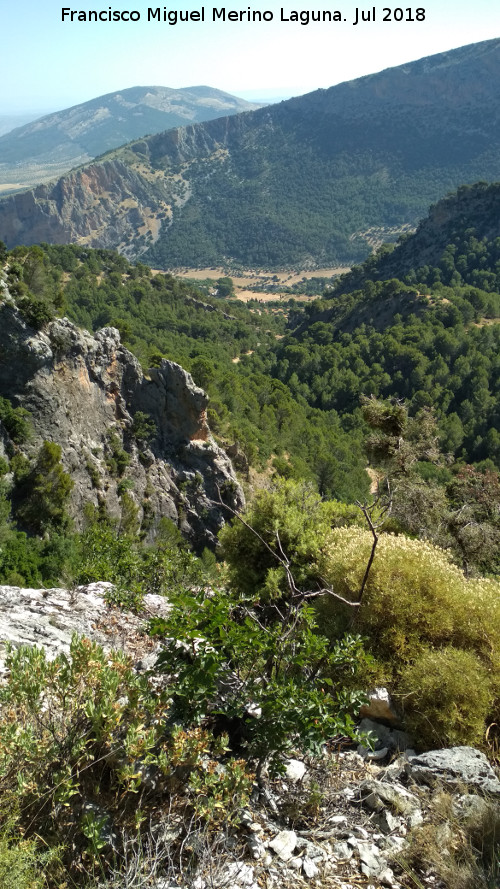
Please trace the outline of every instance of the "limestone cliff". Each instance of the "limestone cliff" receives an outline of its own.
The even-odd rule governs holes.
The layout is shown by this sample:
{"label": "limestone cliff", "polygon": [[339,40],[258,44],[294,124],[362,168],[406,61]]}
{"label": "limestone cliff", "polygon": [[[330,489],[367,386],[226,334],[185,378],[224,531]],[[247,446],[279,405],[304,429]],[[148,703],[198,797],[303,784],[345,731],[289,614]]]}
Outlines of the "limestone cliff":
{"label": "limestone cliff", "polygon": [[[63,464],[74,480],[70,510],[77,527],[81,526],[84,503],[104,503],[112,515],[121,515],[120,496],[125,489],[135,503],[145,531],[152,535],[160,517],[170,517],[197,548],[215,544],[215,536],[224,521],[223,510],[211,502],[218,498],[218,489],[232,509],[242,507],[243,495],[227,455],[215,444],[205,419],[208,398],[181,366],[165,360],[145,376],[136,358],[121,345],[117,329],[105,328],[93,336],[75,327],[68,319],[55,319],[40,332],[30,328],[7,293],[0,305],[0,394],[30,412],[34,434],[22,449],[32,457],[45,439],[61,445]],[[147,415],[151,435],[142,438],[133,416]],[[0,422],[0,454],[13,446]]]}
{"label": "limestone cliff", "polygon": [[155,268],[215,266],[232,262],[253,267],[350,265],[366,257],[373,245],[414,227],[432,203],[460,184],[500,178],[500,39],[493,39],[439,54],[250,112],[184,126],[146,137],[114,150],[57,181],[0,199],[0,238],[10,247],[41,242],[74,243],[117,249],[129,258],[141,258]]}

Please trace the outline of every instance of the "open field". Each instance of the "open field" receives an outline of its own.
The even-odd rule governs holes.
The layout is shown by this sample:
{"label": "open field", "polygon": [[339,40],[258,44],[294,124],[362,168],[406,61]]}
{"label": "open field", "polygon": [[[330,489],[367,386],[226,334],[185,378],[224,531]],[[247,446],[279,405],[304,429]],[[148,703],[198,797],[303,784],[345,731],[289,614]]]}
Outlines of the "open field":
{"label": "open field", "polygon": [[[308,300],[315,297],[287,293],[284,288],[288,288],[306,279],[317,278],[329,278],[340,275],[350,270],[348,267],[337,267],[308,270],[297,270],[273,271],[248,269],[241,272],[232,272],[220,267],[216,267],[201,269],[191,269],[185,268],[170,270],[177,276],[196,281],[210,279],[216,280],[221,277],[229,276],[233,280],[236,297],[245,302],[255,299],[266,302],[288,299],[292,296],[298,300]],[[273,286],[273,293],[268,290],[269,286]],[[284,287],[281,293],[279,287]]]}

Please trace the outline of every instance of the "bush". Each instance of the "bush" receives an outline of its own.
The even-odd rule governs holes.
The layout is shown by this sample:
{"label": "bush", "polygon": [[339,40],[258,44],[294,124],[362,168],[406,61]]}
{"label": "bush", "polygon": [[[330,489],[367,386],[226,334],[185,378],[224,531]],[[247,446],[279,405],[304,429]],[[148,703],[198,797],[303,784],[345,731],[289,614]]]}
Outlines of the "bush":
{"label": "bush", "polygon": [[24,476],[16,493],[16,514],[21,523],[31,531],[37,534],[42,534],[49,528],[64,529],[68,527],[69,521],[66,508],[74,483],[69,474],[64,471],[61,461],[62,448],[53,442],[44,441],[40,450],[33,470]]}
{"label": "bush", "polygon": [[[380,538],[366,586],[363,602],[356,615],[355,626],[367,639],[367,647],[379,661],[385,681],[391,682],[396,693],[403,688],[408,692],[413,719],[428,706],[432,709],[432,699],[441,700],[451,723],[448,734],[458,743],[469,743],[471,737],[480,738],[479,722],[486,716],[495,717],[495,702],[500,699],[500,582],[488,579],[467,580],[462,571],[451,563],[445,552],[427,542],[386,534]],[[333,530],[318,562],[318,570],[335,592],[353,601],[357,598],[373,543],[371,533],[355,528]],[[352,619],[352,612],[331,598],[325,598],[317,605],[329,636],[336,637]],[[461,681],[466,688],[477,689],[477,701],[467,703],[458,688]],[[430,743],[429,729],[422,725],[423,743]],[[438,723],[437,733],[446,738],[445,724]],[[465,713],[469,705],[470,717]]]}
{"label": "bush", "polygon": [[0,396],[0,419],[8,433],[12,441],[16,444],[22,444],[30,438],[31,428],[29,421],[29,412],[21,407],[14,408],[9,399]]}
{"label": "bush", "polygon": [[491,688],[487,669],[472,652],[447,647],[436,651],[430,649],[422,653],[415,662],[403,669],[397,688],[403,703],[406,725],[418,740],[419,746],[430,749],[464,744],[472,746],[479,745],[484,741],[485,723],[491,704]]}
{"label": "bush", "polygon": [[41,851],[35,839],[23,839],[16,835],[15,829],[9,829],[8,823],[0,834],[0,889],[46,889],[48,884],[47,875],[50,871],[57,869],[58,853],[57,849]]}
{"label": "bush", "polygon": [[55,318],[55,313],[54,308],[43,299],[37,298],[28,293],[20,297],[17,302],[20,313],[29,325],[38,330]]}
{"label": "bush", "polygon": [[243,749],[260,771],[266,761],[273,772],[279,771],[285,754],[295,748],[316,753],[327,739],[340,733],[353,736],[354,729],[350,714],[357,711],[364,696],[355,692],[344,694],[343,686],[335,687],[329,673],[343,670],[355,672],[363,658],[359,638],[348,637],[334,645],[318,632],[313,609],[306,605],[291,609],[288,617],[263,624],[257,607],[225,591],[177,594],[169,618],[152,620],[152,632],[168,638],[170,642],[160,656],[159,666],[173,681],[174,714],[179,721],[210,726],[215,730],[228,729],[233,752]]}
{"label": "bush", "polygon": [[332,527],[358,521],[359,509],[335,501],[323,502],[320,496],[307,484],[281,478],[272,490],[259,492],[243,516],[249,528],[238,521],[224,527],[219,535],[223,556],[229,564],[229,575],[233,587],[243,595],[260,597],[265,600],[280,598],[287,593],[286,575],[273,553],[279,554],[281,548],[290,560],[292,570],[297,586],[305,588],[316,587],[319,581],[318,573],[314,565]]}
{"label": "bush", "polygon": [[[106,654],[96,643],[74,637],[69,655],[61,654],[49,663],[42,649],[24,648],[8,653],[8,680],[0,690],[0,790],[5,809],[17,813],[17,829],[29,839],[34,835],[51,844],[62,842],[67,865],[93,867],[105,873],[111,840],[119,853],[120,835],[134,835],[167,805],[187,824],[193,817],[217,826],[247,802],[252,777],[240,761],[226,758],[227,738],[223,735],[217,738],[199,726],[184,730],[168,721],[170,706],[168,689],[161,690],[144,675],[138,675],[128,658],[121,652]],[[225,757],[225,768],[219,768],[219,759]]]}

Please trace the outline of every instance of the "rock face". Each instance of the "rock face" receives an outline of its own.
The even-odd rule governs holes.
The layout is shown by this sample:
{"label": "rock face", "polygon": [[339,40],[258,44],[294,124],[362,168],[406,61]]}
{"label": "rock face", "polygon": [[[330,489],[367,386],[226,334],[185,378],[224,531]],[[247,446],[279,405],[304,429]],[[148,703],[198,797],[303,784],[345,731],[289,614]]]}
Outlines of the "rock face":
{"label": "rock face", "polygon": [[113,585],[102,582],[96,582],[70,590],[61,588],[49,589],[32,589],[0,585],[0,675],[5,672],[4,651],[6,642],[15,648],[22,646],[42,646],[50,660],[62,653],[68,654],[73,633],[87,637],[102,646],[105,650],[116,649],[123,650],[144,666],[155,659],[155,644],[143,630],[145,619],[154,616],[165,617],[170,606],[163,596],[148,594],[144,597],[143,608],[140,615],[121,612],[106,603],[105,594]]}
{"label": "rock face", "polygon": [[255,109],[259,106],[210,87],[199,87],[176,89],[154,86],[130,88],[101,96],[79,105],[47,115],[0,136],[0,183],[18,183],[25,186],[53,179],[75,166],[88,162],[94,157],[150,133],[157,133],[171,128]]}
{"label": "rock face", "polygon": [[410,777],[417,782],[428,784],[433,784],[439,780],[445,784],[455,787],[466,785],[472,787],[475,792],[485,794],[500,799],[500,782],[496,776],[485,755],[476,749],[465,746],[460,746],[447,749],[431,751],[417,756],[410,756],[407,771]]}
{"label": "rock face", "polygon": [[346,265],[364,258],[372,247],[415,225],[431,203],[461,183],[499,179],[500,118],[499,114],[500,42],[496,39],[440,54],[246,113],[188,125],[139,139],[52,183],[0,200],[0,237],[9,246],[44,241],[116,248],[132,259],[144,254],[146,263],[162,268],[186,265],[217,265],[229,259],[254,266],[320,263]]}
{"label": "rock face", "polygon": [[[85,503],[104,504],[112,515],[121,515],[120,495],[125,489],[135,502],[144,530],[152,534],[160,517],[169,517],[198,548],[214,544],[216,534],[225,519],[224,510],[210,501],[219,499],[219,491],[227,504],[236,510],[243,505],[243,495],[227,456],[214,442],[206,421],[207,396],[179,365],[166,361],[145,376],[136,358],[120,344],[118,330],[105,328],[93,336],[77,328],[66,319],[57,319],[38,332],[27,324],[8,296],[0,306],[0,394],[30,411],[35,436],[22,448],[30,456],[34,456],[44,439],[61,445],[63,464],[74,480],[70,512],[79,528]],[[148,416],[154,425],[151,439],[147,442],[134,425],[134,416],[139,412]],[[14,447],[0,424],[0,453]]]}

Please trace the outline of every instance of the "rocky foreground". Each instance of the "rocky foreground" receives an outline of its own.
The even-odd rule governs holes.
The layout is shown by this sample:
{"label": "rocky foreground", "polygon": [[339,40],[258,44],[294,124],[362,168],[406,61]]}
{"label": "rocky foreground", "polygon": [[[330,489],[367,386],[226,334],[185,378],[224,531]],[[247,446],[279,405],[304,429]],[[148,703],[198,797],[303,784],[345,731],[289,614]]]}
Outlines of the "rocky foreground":
{"label": "rocky foreground", "polygon": [[[248,808],[241,813],[239,824],[222,832],[216,844],[206,848],[195,876],[154,876],[175,834],[175,826],[167,824],[165,836],[156,836],[156,863],[150,873],[153,889],[173,889],[180,885],[188,889],[244,889],[305,885],[343,889],[420,886],[450,888],[454,885],[429,853],[433,843],[446,868],[453,871],[454,853],[466,836],[469,823],[490,825],[497,822],[500,782],[484,754],[468,746],[416,754],[411,740],[394,721],[386,695],[375,693],[360,725],[368,745],[349,750],[342,742],[326,742],[322,755],[313,760],[288,759],[284,775],[255,790]],[[153,670],[159,647],[144,631],[147,618],[167,614],[169,605],[163,597],[146,595],[141,615],[123,614],[104,600],[110,584],[96,583],[71,589],[34,590],[0,585],[0,637],[3,653],[8,645],[43,645],[51,658],[68,650],[73,633],[88,636],[108,650],[116,647],[128,653],[139,670]],[[5,679],[8,672],[3,659],[1,670]]]}

